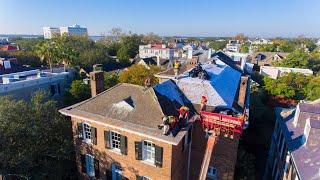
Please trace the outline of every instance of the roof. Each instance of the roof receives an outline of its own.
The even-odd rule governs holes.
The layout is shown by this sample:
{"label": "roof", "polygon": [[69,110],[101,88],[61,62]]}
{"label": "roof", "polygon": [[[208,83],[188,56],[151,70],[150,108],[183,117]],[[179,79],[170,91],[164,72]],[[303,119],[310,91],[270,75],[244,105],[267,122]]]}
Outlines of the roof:
{"label": "roof", "polygon": [[[298,105],[300,110],[301,111],[297,114],[298,118],[297,124],[295,127],[293,123],[295,116],[296,110],[294,109],[276,108],[276,112],[277,120],[281,122],[280,126],[285,136],[286,142],[290,151],[299,175],[301,179],[319,179],[320,177],[319,171],[320,167],[320,128],[320,103],[316,104],[307,103],[303,102]],[[306,123],[307,119],[309,119],[311,128],[308,137],[307,142],[304,134],[304,130]]]}
{"label": "roof", "polygon": [[209,75],[211,79],[203,80],[198,78],[194,78],[185,76],[180,78],[177,82],[178,86],[188,99],[194,104],[200,104],[201,96],[206,96],[208,100],[207,105],[215,107],[222,107],[231,109],[235,100],[239,85],[239,81],[241,76],[241,73],[237,71],[226,65],[222,66],[223,65],[217,65],[208,63],[201,66]]}
{"label": "roof", "polygon": [[[138,133],[148,137],[172,144],[177,144],[182,138],[185,133],[184,131],[180,131],[175,137],[171,135],[167,136],[162,134],[162,130],[159,130],[157,126],[162,123],[162,117],[165,115],[178,115],[176,109],[180,108],[185,103],[180,99],[178,97],[170,98],[170,94],[166,94],[165,92],[167,88],[174,88],[174,84],[169,82],[167,83],[168,87],[164,87],[167,85],[160,85],[153,88],[146,88],[141,86],[129,84],[119,84],[107,90],[92,98],[80,103],[60,110],[61,113],[72,117],[77,117],[81,119],[86,119],[100,122],[107,126],[115,126],[113,127],[124,129],[133,133]],[[177,92],[173,92],[178,89],[173,89],[172,94],[180,94]]]}
{"label": "roof", "polygon": [[[9,60],[7,61],[10,61],[10,68],[6,69],[2,63],[0,61],[0,75],[2,75],[14,73],[33,70],[36,68],[26,67],[17,63],[16,60],[15,61]],[[1,58],[0,60],[2,61]],[[12,58],[14,59],[16,58]]]}

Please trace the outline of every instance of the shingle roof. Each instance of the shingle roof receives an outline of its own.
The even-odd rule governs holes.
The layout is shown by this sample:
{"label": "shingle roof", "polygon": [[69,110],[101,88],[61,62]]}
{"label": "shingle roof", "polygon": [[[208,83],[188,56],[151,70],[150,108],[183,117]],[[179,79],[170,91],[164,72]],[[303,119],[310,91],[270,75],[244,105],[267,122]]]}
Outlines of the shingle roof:
{"label": "shingle roof", "polygon": [[[177,99],[173,102],[161,91],[157,92],[152,88],[146,88],[141,86],[129,84],[119,84],[114,87],[109,89],[90,99],[75,105],[60,110],[61,113],[70,116],[76,116],[80,118],[86,117],[89,119],[129,130],[136,132],[142,133],[151,137],[157,138],[172,143],[178,143],[182,137],[182,135],[168,136],[163,135],[161,130],[156,127],[162,123],[162,117],[165,115],[178,115],[176,110],[181,107],[183,102]],[[161,89],[160,87],[156,87],[156,89]]]}

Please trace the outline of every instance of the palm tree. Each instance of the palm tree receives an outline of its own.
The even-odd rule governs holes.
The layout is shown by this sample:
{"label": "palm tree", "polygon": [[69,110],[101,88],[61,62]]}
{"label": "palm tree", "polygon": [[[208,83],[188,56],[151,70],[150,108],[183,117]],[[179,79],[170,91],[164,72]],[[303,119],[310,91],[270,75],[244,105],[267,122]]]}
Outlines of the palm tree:
{"label": "palm tree", "polygon": [[57,62],[57,49],[54,42],[52,41],[45,41],[37,45],[36,52],[37,56],[42,60],[40,61],[44,61],[48,63],[50,67],[50,71],[52,72],[53,70],[52,68],[53,64]]}

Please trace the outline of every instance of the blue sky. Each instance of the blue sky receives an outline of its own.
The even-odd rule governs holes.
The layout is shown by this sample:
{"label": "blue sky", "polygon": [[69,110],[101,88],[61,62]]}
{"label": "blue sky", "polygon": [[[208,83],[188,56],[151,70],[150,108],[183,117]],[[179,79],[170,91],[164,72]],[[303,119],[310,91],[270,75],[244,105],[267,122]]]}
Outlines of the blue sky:
{"label": "blue sky", "polygon": [[310,37],[320,37],[320,0],[0,0],[0,34],[6,33],[15,34],[42,34],[42,26],[64,26],[71,25],[76,23],[87,27],[90,35],[99,35],[110,31],[112,27],[119,27],[125,30],[140,33],[152,32],[162,35],[211,36],[233,36],[238,33],[242,32],[249,36],[256,37],[264,36],[269,37],[282,36],[291,37],[299,35],[304,35]]}

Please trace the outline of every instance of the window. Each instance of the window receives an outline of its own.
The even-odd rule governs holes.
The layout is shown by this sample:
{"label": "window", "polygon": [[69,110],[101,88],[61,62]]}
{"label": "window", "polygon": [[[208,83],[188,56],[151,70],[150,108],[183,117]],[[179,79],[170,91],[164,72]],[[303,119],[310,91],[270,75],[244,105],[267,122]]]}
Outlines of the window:
{"label": "window", "polygon": [[210,166],[209,165],[207,175],[208,179],[217,179],[217,171],[214,167]]}
{"label": "window", "polygon": [[112,149],[116,149],[120,150],[120,139],[121,137],[119,133],[113,132],[111,130],[111,147]]}
{"label": "window", "polygon": [[51,96],[59,95],[61,93],[60,84],[53,84],[55,85],[51,85],[50,88]]}
{"label": "window", "polygon": [[143,153],[142,151],[143,160],[148,161],[154,163],[155,159],[155,145],[152,143],[147,141],[143,141]]}
{"label": "window", "polygon": [[151,180],[151,178],[144,176],[142,176],[140,180]]}
{"label": "window", "polygon": [[82,168],[82,172],[87,174],[87,175],[91,177],[96,176],[94,177],[99,177],[99,161],[92,156],[93,155],[88,154],[82,155],[81,153],[81,160]]}
{"label": "window", "polygon": [[83,125],[84,139],[86,140],[90,140],[91,142],[91,126],[85,123]]}

